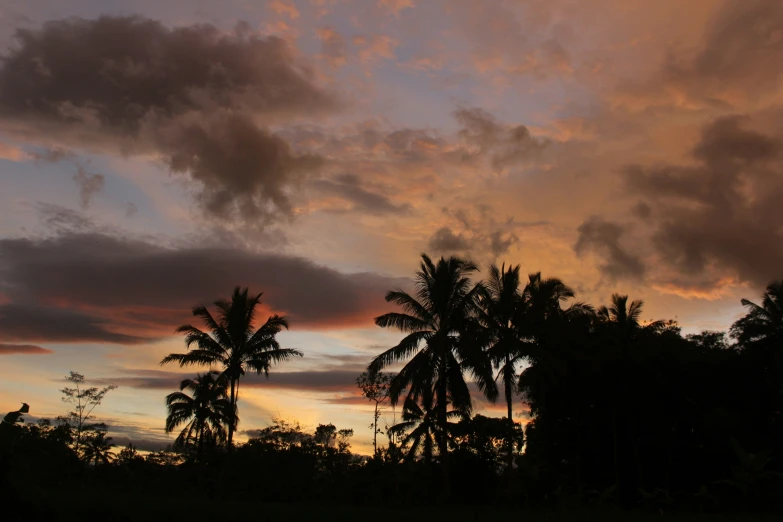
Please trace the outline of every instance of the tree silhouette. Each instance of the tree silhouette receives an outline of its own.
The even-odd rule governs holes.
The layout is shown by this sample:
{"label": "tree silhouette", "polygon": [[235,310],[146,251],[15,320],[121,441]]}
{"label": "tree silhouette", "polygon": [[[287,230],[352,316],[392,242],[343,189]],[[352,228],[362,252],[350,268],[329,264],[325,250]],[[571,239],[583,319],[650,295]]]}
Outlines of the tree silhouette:
{"label": "tree silhouette", "polygon": [[629,400],[632,374],[630,370],[632,363],[630,359],[636,355],[630,351],[640,340],[645,331],[654,332],[665,324],[660,321],[650,323],[643,327],[639,323],[643,307],[643,300],[630,301],[627,295],[612,294],[610,306],[600,306],[596,314],[598,319],[607,329],[606,339],[612,347],[611,357],[613,361],[614,375],[614,396],[612,418],[616,482],[621,502],[628,504],[634,501],[638,486],[639,464],[636,457],[637,438],[636,434],[638,421],[634,406]]}
{"label": "tree silhouette", "polygon": [[81,450],[82,442],[86,434],[95,430],[100,426],[89,422],[95,418],[91,413],[101,404],[107,393],[117,388],[114,384],[100,389],[96,387],[84,387],[85,379],[84,375],[71,371],[64,379],[74,386],[60,389],[62,395],[61,400],[66,403],[71,404],[74,410],[69,412],[63,419],[74,431],[73,446],[78,455]]}
{"label": "tree silhouette", "polygon": [[[169,434],[180,426],[185,425],[175,441],[175,445],[185,448],[191,440],[195,444],[198,459],[202,459],[205,444],[220,443],[226,440],[226,427],[236,417],[232,413],[232,406],[227,397],[227,381],[220,377],[217,371],[212,371],[207,373],[198,375],[193,379],[184,379],[180,385],[180,391],[169,394],[166,398],[166,403],[168,414],[166,421],[165,430]],[[182,392],[187,390],[191,395]]]}
{"label": "tree silhouette", "polygon": [[741,299],[741,304],[749,310],[747,315],[739,320],[732,328],[732,334],[741,344],[745,344],[760,341],[770,341],[780,344],[783,339],[783,281],[777,281],[768,285],[762,297],[762,304],[758,305],[747,299]]}
{"label": "tree silhouette", "polygon": [[373,429],[373,453],[377,454],[378,450],[377,445],[377,435],[382,432],[377,425],[382,412],[381,407],[389,401],[389,387],[394,375],[381,373],[370,374],[369,372],[363,372],[356,380],[357,385],[361,390],[363,396],[374,403],[374,409],[373,422],[370,427]]}
{"label": "tree silhouette", "polygon": [[402,421],[389,428],[390,432],[401,439],[401,444],[403,449],[407,448],[406,460],[413,460],[420,449],[424,462],[432,463],[434,442],[444,437],[448,442],[451,429],[455,424],[452,419],[460,420],[467,417],[464,413],[456,410],[450,410],[447,414],[447,423],[445,427],[445,433],[441,433],[442,428],[438,420],[438,413],[433,406],[433,398],[432,389],[426,388],[418,404],[412,397],[406,398],[401,417]]}
{"label": "tree silhouette", "polygon": [[97,466],[100,463],[105,464],[109,464],[116,458],[115,454],[111,451],[112,446],[111,437],[107,437],[105,431],[99,430],[84,439],[82,447],[82,457],[88,464],[92,462]]}
{"label": "tree silhouette", "polygon": [[487,291],[481,296],[479,317],[481,324],[487,330],[489,347],[487,353],[491,361],[499,371],[498,375],[504,384],[504,396],[507,408],[508,431],[507,446],[507,468],[511,469],[514,457],[514,439],[512,405],[517,376],[517,367],[525,357],[526,334],[523,327],[526,313],[526,305],[520,285],[520,265],[506,269],[505,264],[500,268],[493,264],[489,270],[489,276],[485,283]]}
{"label": "tree silhouette", "polygon": [[256,308],[260,302],[261,294],[250,297],[247,290],[236,287],[230,300],[218,300],[213,304],[218,310],[217,320],[204,305],[193,309],[193,315],[201,319],[209,330],[205,332],[194,326],[187,324],[179,327],[176,332],[184,334],[188,352],[183,354],[171,354],[162,360],[161,364],[175,362],[182,366],[198,365],[207,366],[221,366],[222,376],[228,380],[230,386],[231,420],[228,425],[228,447],[232,446],[234,432],[237,426],[237,406],[239,395],[239,383],[246,370],[254,371],[258,374],[264,373],[267,377],[272,365],[289,359],[295,356],[302,356],[301,352],[295,349],[280,347],[275,335],[288,328],[287,319],[276,314],[268,318],[263,325],[256,329],[254,325]]}
{"label": "tree silhouette", "polygon": [[386,301],[400,306],[403,311],[384,314],[374,320],[379,327],[394,327],[408,334],[397,345],[377,356],[367,368],[370,373],[376,373],[387,366],[411,358],[390,384],[390,398],[395,405],[403,389],[409,388],[408,398],[416,402],[432,389],[435,401],[438,453],[443,467],[444,495],[448,496],[448,469],[447,465],[448,443],[446,433],[450,403],[454,410],[469,414],[472,406],[471,397],[464,373],[469,371],[480,389],[492,400],[498,394],[492,375],[490,361],[473,338],[479,306],[479,297],[484,290],[483,284],[471,282],[469,275],[478,269],[471,262],[455,257],[441,258],[436,265],[426,254],[422,254],[420,268],[415,277],[415,297],[401,290],[391,291],[386,296]]}

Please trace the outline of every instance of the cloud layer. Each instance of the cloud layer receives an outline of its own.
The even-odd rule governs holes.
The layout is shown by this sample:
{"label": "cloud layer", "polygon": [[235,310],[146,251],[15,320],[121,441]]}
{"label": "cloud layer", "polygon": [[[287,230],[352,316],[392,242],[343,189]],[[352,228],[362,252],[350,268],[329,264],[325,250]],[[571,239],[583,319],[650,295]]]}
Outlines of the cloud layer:
{"label": "cloud layer", "polygon": [[[92,20],[73,18],[49,22],[38,29],[19,29],[0,70],[0,113],[5,131],[26,140],[101,152],[149,155],[160,158],[172,171],[184,173],[196,182],[199,202],[210,215],[226,219],[237,216],[261,223],[292,212],[287,191],[318,164],[317,158],[297,155],[286,142],[268,130],[269,125],[302,114],[313,115],[335,109],[340,102],[318,85],[312,72],[283,39],[256,35],[246,24],[240,24],[231,34],[206,24],[169,28],[157,21],[141,17],[102,17]],[[95,179],[83,196],[86,202],[95,188]]]}
{"label": "cloud layer", "polygon": [[168,247],[137,239],[93,231],[89,232],[63,232],[47,238],[0,239],[0,294],[5,298],[0,307],[0,341],[67,342],[99,342],[135,344],[170,335],[178,325],[188,321],[191,308],[226,296],[234,286],[248,286],[254,292],[263,292],[267,309],[288,315],[294,328],[335,328],[370,325],[372,318],[386,309],[383,297],[388,290],[403,285],[406,281],[368,272],[345,274],[299,257],[265,253],[254,253],[239,248],[186,246]]}

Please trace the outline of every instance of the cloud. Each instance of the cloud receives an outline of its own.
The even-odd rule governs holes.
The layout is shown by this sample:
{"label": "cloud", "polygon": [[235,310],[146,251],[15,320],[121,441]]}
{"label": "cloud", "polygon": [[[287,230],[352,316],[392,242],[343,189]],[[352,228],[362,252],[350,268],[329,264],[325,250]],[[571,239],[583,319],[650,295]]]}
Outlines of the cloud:
{"label": "cloud", "polygon": [[490,250],[495,257],[498,257],[508,252],[511,246],[519,242],[519,238],[514,232],[505,232],[497,230],[493,232],[489,235],[490,246]]}
{"label": "cloud", "polygon": [[686,48],[670,48],[664,62],[657,73],[647,80],[631,82],[625,85],[617,100],[624,102],[644,102],[640,106],[670,104],[693,108],[725,108],[751,104],[769,94],[775,95],[780,87],[779,63],[783,60],[783,37],[780,32],[783,25],[783,4],[776,0],[729,0],[713,17],[698,50],[694,52]]}
{"label": "cloud", "polygon": [[74,147],[93,151],[158,157],[174,171],[188,175],[200,189],[197,197],[209,214],[228,219],[234,215],[253,222],[279,214],[290,215],[291,207],[286,191],[292,189],[298,175],[317,166],[313,157],[298,157],[283,140],[263,127],[301,115],[313,116],[339,107],[337,97],[318,86],[308,65],[296,58],[293,50],[280,38],[259,36],[241,23],[233,33],[224,33],[209,24],[170,28],[148,18],[104,16],[93,20],[74,18],[48,22],[38,29],[19,29],[0,70],[0,115],[5,129],[21,139],[48,147]]}
{"label": "cloud", "polygon": [[[111,331],[111,320],[86,313],[69,310],[67,306],[61,307],[48,306],[44,304],[0,304],[0,337],[3,341],[24,342],[99,342],[123,344],[137,344],[150,341],[154,339]],[[9,281],[3,281],[5,285]]]}
{"label": "cloud", "polygon": [[398,40],[386,35],[355,35],[352,40],[354,44],[359,48],[359,56],[362,62],[366,64],[380,58],[388,60],[393,60],[396,58],[395,49],[399,44]]}
{"label": "cloud", "polygon": [[441,252],[470,252],[474,259],[478,259],[485,263],[491,263],[509,252],[512,247],[520,242],[519,233],[526,229],[536,228],[550,225],[547,221],[519,222],[511,217],[499,222],[495,217],[494,210],[488,205],[476,204],[471,206],[459,208],[444,208],[443,212],[460,232],[455,232],[454,228],[450,226],[441,227],[431,236],[428,244],[429,248]]}
{"label": "cloud", "polygon": [[501,172],[507,168],[525,162],[529,162],[547,145],[546,141],[533,137],[527,127],[523,125],[508,126],[500,123],[494,116],[480,108],[460,108],[453,114],[460,125],[459,137],[463,140],[466,146],[458,150],[460,159],[465,162],[470,162],[479,159],[488,159],[490,167],[497,172]]}
{"label": "cloud", "polygon": [[753,120],[743,117],[731,116],[717,119],[703,128],[701,138],[691,152],[692,162],[683,164],[629,165],[624,172],[628,191],[649,209],[647,221],[652,228],[651,242],[663,261],[684,276],[694,278],[710,275],[710,279],[724,279],[720,274],[729,274],[760,287],[781,276],[783,264],[783,207],[779,203],[783,197],[783,146],[778,133],[772,135],[749,128]]}
{"label": "cloud", "polygon": [[403,10],[407,8],[414,8],[414,0],[378,0],[378,6],[396,17],[399,17],[399,13]]}
{"label": "cloud", "polygon": [[15,146],[0,142],[0,159],[12,161],[17,162],[21,161],[28,157],[28,154],[23,150]]}
{"label": "cloud", "polygon": [[461,234],[456,234],[448,227],[442,227],[433,234],[429,240],[428,245],[430,249],[440,252],[444,252],[465,251],[471,248],[470,242]]}
{"label": "cloud", "polygon": [[263,292],[266,308],[289,315],[293,328],[336,327],[370,325],[373,317],[388,309],[382,298],[389,289],[403,285],[407,281],[368,272],[345,274],[299,257],[268,253],[254,253],[237,247],[193,245],[167,246],[103,231],[84,229],[73,231],[63,229],[51,237],[0,239],[0,292],[10,301],[0,306],[0,337],[10,341],[106,342],[133,344],[170,335],[178,325],[191,320],[189,310],[196,305],[209,303],[230,293],[234,286],[249,286],[252,292]]}
{"label": "cloud", "polygon": [[492,75],[500,79],[504,76],[529,75],[542,79],[554,75],[570,75],[573,69],[571,56],[563,44],[562,37],[568,35],[562,24],[553,23],[552,6],[556,2],[503,2],[477,3],[471,0],[454,0],[448,3],[448,15],[453,18],[464,40],[470,47],[469,57],[473,66],[479,73]]}
{"label": "cloud", "polygon": [[342,67],[346,62],[346,45],[345,40],[340,33],[329,27],[318,29],[316,33],[321,42],[321,57],[327,61],[329,65],[335,68]]}
{"label": "cloud", "polygon": [[297,19],[300,15],[300,13],[296,6],[293,2],[286,0],[271,0],[268,5],[269,9],[279,15],[286,14],[288,18],[293,20]]}
{"label": "cloud", "polygon": [[105,177],[101,174],[90,174],[83,168],[79,166],[77,173],[74,175],[73,179],[79,187],[82,208],[86,210],[94,196],[103,190],[105,183]]}
{"label": "cloud", "polygon": [[49,354],[54,353],[53,351],[36,345],[22,344],[0,344],[0,355],[29,354]]}
{"label": "cloud", "polygon": [[598,254],[603,261],[599,268],[603,274],[607,275],[612,279],[626,278],[639,280],[645,275],[645,265],[639,256],[630,253],[619,243],[625,232],[624,227],[616,223],[606,221],[596,216],[592,216],[583,222],[578,228],[578,238],[573,250],[579,255],[592,251]]}
{"label": "cloud", "polygon": [[400,214],[408,212],[412,207],[408,204],[393,204],[386,195],[370,191],[363,187],[358,176],[349,174],[342,174],[332,180],[324,179],[311,182],[311,186],[324,195],[337,197],[351,205],[348,209],[340,209],[340,211],[358,211],[366,213],[379,215],[388,214]]}
{"label": "cloud", "polygon": [[[350,370],[331,369],[322,371],[271,371],[268,377],[251,373],[246,374],[242,379],[242,388],[246,390],[250,388],[293,391],[298,392],[322,394],[325,401],[331,401],[338,397],[350,396],[358,394],[356,379],[364,369]],[[177,390],[182,379],[193,378],[193,372],[182,372],[136,369],[123,370],[126,376],[91,379],[89,383],[100,386],[113,385],[132,388],[150,390]]]}

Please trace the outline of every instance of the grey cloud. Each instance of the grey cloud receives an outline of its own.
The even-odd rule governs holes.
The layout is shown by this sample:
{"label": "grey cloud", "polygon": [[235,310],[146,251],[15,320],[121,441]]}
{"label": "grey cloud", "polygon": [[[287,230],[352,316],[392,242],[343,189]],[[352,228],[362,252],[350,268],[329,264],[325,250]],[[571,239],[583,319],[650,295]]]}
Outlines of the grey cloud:
{"label": "grey cloud", "polygon": [[[270,372],[269,377],[249,373],[242,379],[242,387],[296,390],[300,391],[322,393],[330,393],[356,390],[356,385],[355,381],[363,369],[350,370],[330,369],[322,371],[297,371],[293,372],[281,371]],[[192,378],[193,373],[135,369],[124,370],[127,376],[91,379],[91,383],[98,385],[113,385],[143,389],[175,390],[183,379]],[[369,363],[369,356],[365,365]]]}
{"label": "grey cloud", "polygon": [[24,344],[0,344],[0,355],[30,354],[49,354],[54,353],[53,351],[36,345]]}
{"label": "grey cloud", "polygon": [[430,249],[442,252],[459,251],[469,250],[471,247],[470,242],[461,234],[456,234],[448,227],[442,227],[433,234],[429,240],[428,245]]}
{"label": "grey cloud", "polygon": [[547,146],[547,142],[532,136],[528,128],[523,125],[508,126],[498,121],[493,115],[479,108],[462,108],[455,111],[454,115],[461,128],[459,132],[459,136],[467,146],[458,151],[461,160],[467,162],[486,159],[495,171],[502,171],[508,167],[530,161]]}
{"label": "grey cloud", "polygon": [[349,174],[342,174],[333,179],[323,179],[314,181],[310,184],[322,194],[336,196],[352,204],[352,210],[373,214],[400,214],[410,211],[411,207],[409,204],[395,204],[386,196],[380,193],[370,191],[363,187],[361,181],[358,176]]}
{"label": "grey cloud", "polygon": [[81,208],[87,208],[94,196],[103,190],[105,183],[105,177],[101,174],[89,174],[84,168],[79,167],[77,172],[72,179],[79,185]]}
{"label": "grey cloud", "polygon": [[74,18],[49,22],[38,29],[18,29],[15,46],[9,51],[0,70],[0,113],[8,130],[33,143],[64,145],[123,154],[152,154],[161,157],[175,172],[188,173],[201,189],[199,198],[207,212],[222,218],[238,216],[252,222],[290,214],[290,203],[285,192],[295,185],[297,176],[317,166],[313,157],[298,157],[283,140],[256,124],[259,118],[267,125],[295,115],[310,115],[335,109],[340,102],[317,85],[310,67],[300,62],[283,39],[259,36],[240,25],[231,35],[205,24],[170,29],[147,18],[104,16],[94,20]]}
{"label": "grey cloud", "polygon": [[783,265],[783,206],[779,205],[783,198],[783,144],[778,138],[747,128],[752,122],[746,118],[729,117],[716,120],[703,129],[701,139],[692,152],[695,163],[683,165],[628,166],[625,170],[625,177],[629,191],[640,198],[652,210],[649,222],[653,228],[652,243],[664,261],[685,275],[700,276],[715,270],[732,273],[742,280],[761,286],[780,276]]}
{"label": "grey cloud", "polygon": [[519,242],[519,237],[512,232],[505,233],[501,231],[495,231],[489,235],[490,245],[490,249],[493,255],[497,257],[507,253],[511,246]]}
{"label": "grey cloud", "polygon": [[[66,309],[39,304],[0,304],[0,340],[20,342],[99,342],[123,344],[138,344],[155,340],[150,338],[124,334],[112,331],[112,322],[108,319]],[[8,284],[8,280],[1,283]]]}
{"label": "grey cloud", "polygon": [[619,243],[626,230],[622,226],[616,223],[605,221],[596,215],[584,221],[578,228],[578,239],[574,247],[575,252],[580,256],[588,251],[592,251],[599,255],[603,261],[600,267],[601,271],[613,279],[623,278],[640,279],[645,275],[645,267],[640,257],[630,253]]}
{"label": "grey cloud", "polygon": [[667,64],[666,72],[672,79],[683,81],[702,90],[711,90],[710,84],[732,84],[749,92],[759,92],[779,88],[779,65],[783,59],[783,39],[779,36],[783,23],[783,4],[777,0],[729,0],[723,8],[708,31],[703,51],[690,63],[682,64],[672,60]]}
{"label": "grey cloud", "polygon": [[783,23],[783,4],[777,0],[727,0],[712,19],[700,48],[695,53],[689,49],[672,47],[660,69],[652,77],[640,82],[629,82],[621,90],[635,96],[658,98],[662,96],[670,103],[677,98],[677,105],[686,97],[692,105],[695,101],[705,107],[724,109],[743,103],[739,96],[752,100],[778,91],[780,84],[779,65],[783,59],[783,39],[779,36]]}
{"label": "grey cloud", "polygon": [[292,208],[287,191],[303,176],[317,168],[322,160],[313,155],[296,155],[288,143],[278,136],[256,126],[248,116],[235,113],[223,113],[206,119],[178,124],[162,138],[170,155],[168,162],[172,171],[189,174],[203,186],[199,198],[206,210],[213,215],[227,220],[236,215],[252,220],[271,221],[279,212],[291,216]]}
{"label": "grey cloud", "polygon": [[72,151],[59,147],[55,147],[53,148],[46,148],[38,150],[29,151],[28,154],[34,159],[51,163],[56,163],[68,159],[72,159],[76,156]]}
{"label": "grey cloud", "polygon": [[101,341],[133,344],[171,334],[176,326],[190,320],[189,310],[196,305],[209,303],[228,294],[234,286],[249,286],[252,292],[264,292],[264,301],[277,311],[288,314],[295,329],[302,325],[340,327],[344,325],[369,324],[372,318],[386,310],[383,297],[390,288],[404,285],[408,281],[372,273],[342,273],[298,257],[250,252],[237,247],[184,246],[171,248],[140,240],[94,231],[64,231],[52,237],[40,238],[0,239],[0,290],[12,303],[0,306],[0,332],[14,340]]}

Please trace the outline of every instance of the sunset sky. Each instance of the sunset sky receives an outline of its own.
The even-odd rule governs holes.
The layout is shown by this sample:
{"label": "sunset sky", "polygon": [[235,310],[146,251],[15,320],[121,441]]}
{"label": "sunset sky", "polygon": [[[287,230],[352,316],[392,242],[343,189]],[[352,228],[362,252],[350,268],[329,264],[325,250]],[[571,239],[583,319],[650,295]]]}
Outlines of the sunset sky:
{"label": "sunset sky", "polygon": [[[645,301],[644,319],[676,319],[686,332],[727,328],[742,312],[740,297],[756,298],[770,280],[783,277],[783,2],[777,0],[167,0],[0,0],[0,319],[0,400],[6,412],[27,401],[34,416],[55,416],[66,411],[57,394],[69,369],[85,374],[92,383],[119,385],[98,411],[119,443],[132,439],[144,450],[165,445],[163,397],[194,372],[157,364],[164,355],[185,349],[173,329],[190,319],[190,308],[228,296],[236,284],[264,294],[265,311],[288,314],[292,327],[279,341],[306,353],[303,359],[274,368],[270,378],[247,378],[240,402],[241,430],[265,427],[276,415],[311,427],[328,422],[356,429],[355,448],[366,452],[372,436],[370,407],[352,383],[372,357],[401,337],[373,325],[372,318],[391,309],[382,299],[387,290],[408,285],[421,253],[468,256],[485,269],[491,262],[521,263],[523,271],[558,277],[576,289],[578,298],[600,306],[616,291]],[[476,412],[502,414],[503,408],[478,402]]]}

